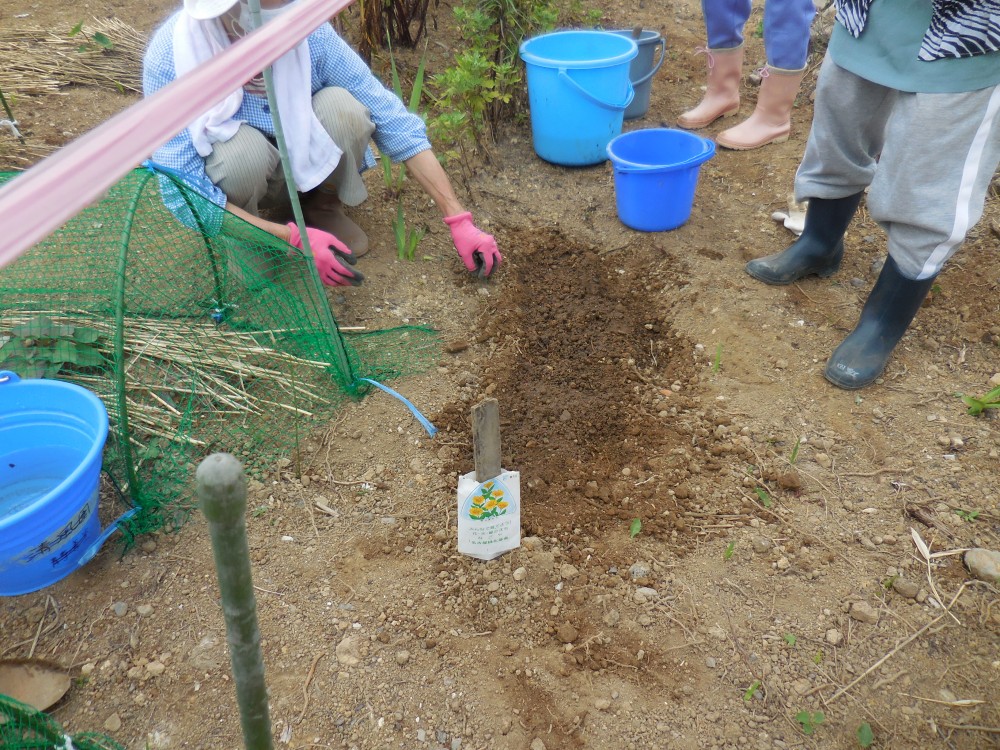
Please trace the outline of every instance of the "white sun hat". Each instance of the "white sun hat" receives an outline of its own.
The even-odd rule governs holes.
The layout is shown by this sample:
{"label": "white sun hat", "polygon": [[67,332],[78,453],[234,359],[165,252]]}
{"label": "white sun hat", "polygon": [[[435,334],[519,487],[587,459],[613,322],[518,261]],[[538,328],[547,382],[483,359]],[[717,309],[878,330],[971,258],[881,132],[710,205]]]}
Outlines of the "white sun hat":
{"label": "white sun hat", "polygon": [[203,20],[217,18],[227,11],[239,1],[237,0],[184,0],[184,8],[191,17],[198,20]]}

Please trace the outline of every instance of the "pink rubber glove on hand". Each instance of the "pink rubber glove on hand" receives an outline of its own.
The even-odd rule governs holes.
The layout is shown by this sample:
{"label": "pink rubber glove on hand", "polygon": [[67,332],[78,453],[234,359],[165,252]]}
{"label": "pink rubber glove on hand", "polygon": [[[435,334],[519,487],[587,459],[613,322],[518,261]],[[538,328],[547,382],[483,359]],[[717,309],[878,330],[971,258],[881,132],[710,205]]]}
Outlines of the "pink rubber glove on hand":
{"label": "pink rubber glove on hand", "polygon": [[[307,227],[307,234],[317,270],[323,283],[332,286],[360,285],[364,278],[360,272],[350,270],[338,261],[338,256],[352,266],[356,261],[349,248],[332,234],[318,229]],[[289,244],[304,251],[301,235],[295,221],[287,224],[290,230]]]}
{"label": "pink rubber glove on hand", "polygon": [[459,255],[469,272],[478,273],[480,278],[487,278],[501,263],[502,257],[499,251],[494,237],[479,230],[472,222],[472,215],[469,211],[444,218],[444,222],[449,225],[453,240]]}

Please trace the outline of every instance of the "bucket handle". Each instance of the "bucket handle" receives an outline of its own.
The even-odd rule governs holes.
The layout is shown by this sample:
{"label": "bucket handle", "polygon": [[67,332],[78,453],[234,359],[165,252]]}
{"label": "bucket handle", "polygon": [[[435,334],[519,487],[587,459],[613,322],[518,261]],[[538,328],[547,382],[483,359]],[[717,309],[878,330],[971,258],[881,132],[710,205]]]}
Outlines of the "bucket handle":
{"label": "bucket handle", "polygon": [[665,59],[665,40],[662,36],[657,40],[656,44],[660,49],[660,55],[659,59],[651,71],[641,77],[637,80],[632,82],[632,86],[638,86],[643,84],[650,79],[661,67]]}
{"label": "bucket handle", "polygon": [[120,516],[105,529],[102,532],[95,541],[82,555],[78,560],[77,567],[81,567],[93,559],[107,540],[115,531],[119,530],[120,525],[140,512],[140,508],[132,508]]}
{"label": "bucket handle", "polygon": [[[715,142],[708,139],[703,139],[704,143],[704,150],[682,162],[670,165],[670,171],[678,170],[687,167],[700,165],[714,156],[715,152]],[[660,165],[647,165],[633,164],[623,165],[615,164],[616,171],[624,173],[635,173],[664,171],[664,167]]]}
{"label": "bucket handle", "polygon": [[21,379],[15,372],[11,371],[4,370],[0,370],[0,385],[7,383],[18,383]]}
{"label": "bucket handle", "polygon": [[631,104],[635,93],[633,85],[630,80],[628,83],[628,91],[625,102],[621,104],[617,104],[606,102],[596,97],[585,89],[569,75],[566,68],[560,68],[558,72],[559,77],[567,82],[592,102],[606,109],[624,111]]}

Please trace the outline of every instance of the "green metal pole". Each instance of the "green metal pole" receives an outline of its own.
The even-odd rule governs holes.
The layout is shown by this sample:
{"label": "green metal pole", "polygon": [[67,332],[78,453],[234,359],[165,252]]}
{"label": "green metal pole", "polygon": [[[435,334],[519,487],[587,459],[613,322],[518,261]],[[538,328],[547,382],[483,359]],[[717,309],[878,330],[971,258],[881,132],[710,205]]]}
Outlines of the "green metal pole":
{"label": "green metal pole", "polygon": [[152,176],[149,172],[141,172],[138,177],[138,183],[127,208],[121,234],[113,295],[115,325],[114,340],[114,357],[115,393],[118,416],[118,437],[121,442],[121,453],[128,485],[128,491],[132,504],[141,508],[144,504],[144,493],[136,470],[131,439],[131,430],[127,398],[125,344],[125,329],[127,269],[129,250],[136,213],[145,188]]}
{"label": "green metal pole", "polygon": [[217,453],[204,458],[196,470],[197,493],[204,515],[208,521],[227,630],[227,636],[245,746],[249,750],[273,750],[263,661],[245,524],[246,498],[246,481],[241,464],[231,454]]}
{"label": "green metal pole", "polygon": [[[275,139],[279,152],[287,189],[296,222],[309,263],[310,273],[315,287],[319,292],[319,305],[325,326],[330,333],[332,352],[337,360],[337,371],[343,373],[347,379],[345,386],[352,386],[354,379],[354,374],[336,323],[331,310],[321,281],[312,259],[312,253],[293,175],[275,93],[271,65],[263,70],[266,93],[275,133]],[[260,0],[249,0],[248,4],[255,29],[260,27],[262,20],[260,12]]]}
{"label": "green metal pole", "polygon": [[17,129],[14,115],[4,95],[2,89],[0,89],[0,102],[8,118],[12,124],[11,126],[13,129],[14,133],[22,145],[26,143],[24,138]]}

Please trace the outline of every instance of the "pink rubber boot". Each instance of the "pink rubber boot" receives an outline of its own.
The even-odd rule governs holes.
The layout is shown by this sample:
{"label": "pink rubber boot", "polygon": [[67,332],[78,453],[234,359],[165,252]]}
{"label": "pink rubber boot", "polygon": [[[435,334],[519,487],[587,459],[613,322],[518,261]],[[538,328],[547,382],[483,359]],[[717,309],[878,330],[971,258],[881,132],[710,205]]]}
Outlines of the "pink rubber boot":
{"label": "pink rubber boot", "polygon": [[742,46],[729,49],[705,49],[708,71],[706,92],[701,102],[694,108],[680,115],[677,122],[679,127],[687,129],[703,128],[721,117],[733,116],[738,112],[740,104],[739,88],[741,79],[744,50]]}
{"label": "pink rubber boot", "polygon": [[787,141],[790,131],[790,114],[806,69],[791,71],[766,66],[761,72],[762,78],[756,107],[751,116],[741,123],[720,133],[716,139],[717,144],[725,148],[739,150],[751,150],[768,144]]}

